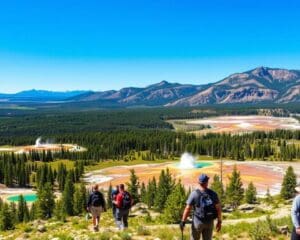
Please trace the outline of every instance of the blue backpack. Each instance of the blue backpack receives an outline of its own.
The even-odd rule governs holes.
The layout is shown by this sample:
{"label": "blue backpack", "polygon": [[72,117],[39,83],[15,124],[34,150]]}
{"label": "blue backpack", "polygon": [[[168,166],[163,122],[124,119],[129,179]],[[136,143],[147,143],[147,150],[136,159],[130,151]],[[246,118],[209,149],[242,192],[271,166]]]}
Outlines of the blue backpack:
{"label": "blue backpack", "polygon": [[194,216],[198,218],[200,221],[204,222],[208,222],[213,220],[217,218],[217,210],[215,206],[215,204],[210,194],[209,194],[205,192],[201,192],[198,188],[196,191],[198,195],[198,201],[194,209]]}
{"label": "blue backpack", "polygon": [[125,191],[126,192],[122,193],[122,207],[120,208],[125,209],[127,210],[130,209],[132,204],[132,200],[130,195],[129,193]]}

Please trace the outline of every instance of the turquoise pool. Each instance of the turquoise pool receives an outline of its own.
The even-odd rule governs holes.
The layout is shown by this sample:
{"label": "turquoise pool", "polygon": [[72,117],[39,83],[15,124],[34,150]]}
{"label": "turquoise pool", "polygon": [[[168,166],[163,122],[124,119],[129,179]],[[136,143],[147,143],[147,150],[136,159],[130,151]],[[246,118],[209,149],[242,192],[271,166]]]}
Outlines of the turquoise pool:
{"label": "turquoise pool", "polygon": [[[194,168],[192,169],[186,169],[189,170],[198,169],[208,167],[213,165],[214,163],[209,162],[197,161],[194,163]],[[177,163],[172,166],[175,166],[177,168],[179,168],[180,164],[181,163]]]}
{"label": "turquoise pool", "polygon": [[[33,194],[23,194],[23,196],[26,202],[35,202],[37,200],[37,196],[34,192]],[[21,195],[13,195],[15,196],[11,196],[7,198],[8,201],[13,202],[18,202],[19,200],[19,196]]]}
{"label": "turquoise pool", "polygon": [[214,163],[206,162],[196,162],[195,165],[196,168],[200,168],[212,166],[213,164]]}

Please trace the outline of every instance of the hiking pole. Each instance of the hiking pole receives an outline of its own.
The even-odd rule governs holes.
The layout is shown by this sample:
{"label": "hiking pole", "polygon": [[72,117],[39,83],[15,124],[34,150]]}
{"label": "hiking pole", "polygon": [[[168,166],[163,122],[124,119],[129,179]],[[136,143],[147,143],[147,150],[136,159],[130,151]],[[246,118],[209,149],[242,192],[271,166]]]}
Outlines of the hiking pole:
{"label": "hiking pole", "polygon": [[185,239],[184,238],[184,230],[185,224],[182,220],[179,225],[180,226],[181,234],[181,240]]}
{"label": "hiking pole", "polygon": [[181,240],[184,240],[184,229],[182,227],[181,232]]}

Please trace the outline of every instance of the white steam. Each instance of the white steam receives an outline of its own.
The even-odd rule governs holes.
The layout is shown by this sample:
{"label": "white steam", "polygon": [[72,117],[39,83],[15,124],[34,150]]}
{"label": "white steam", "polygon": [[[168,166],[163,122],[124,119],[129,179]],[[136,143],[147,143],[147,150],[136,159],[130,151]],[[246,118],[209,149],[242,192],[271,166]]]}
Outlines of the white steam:
{"label": "white steam", "polygon": [[192,169],[196,168],[196,159],[192,154],[185,152],[187,153],[182,154],[180,161],[179,168],[182,169]]}

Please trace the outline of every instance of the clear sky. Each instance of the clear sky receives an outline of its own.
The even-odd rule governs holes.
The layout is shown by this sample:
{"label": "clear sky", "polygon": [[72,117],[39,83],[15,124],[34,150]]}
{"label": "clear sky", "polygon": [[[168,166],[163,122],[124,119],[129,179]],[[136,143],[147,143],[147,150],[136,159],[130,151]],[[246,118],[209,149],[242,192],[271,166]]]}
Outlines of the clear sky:
{"label": "clear sky", "polygon": [[8,0],[0,2],[0,92],[14,92],[27,89],[68,90],[78,89],[97,90],[118,89],[125,86],[144,86],[164,80],[174,82],[200,84],[217,81],[232,73],[244,71],[260,66],[280,67],[300,70],[300,0],[179,0],[42,0]]}

